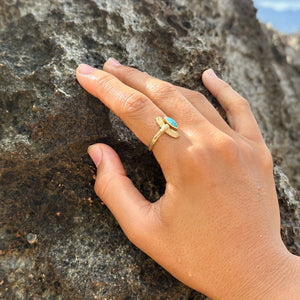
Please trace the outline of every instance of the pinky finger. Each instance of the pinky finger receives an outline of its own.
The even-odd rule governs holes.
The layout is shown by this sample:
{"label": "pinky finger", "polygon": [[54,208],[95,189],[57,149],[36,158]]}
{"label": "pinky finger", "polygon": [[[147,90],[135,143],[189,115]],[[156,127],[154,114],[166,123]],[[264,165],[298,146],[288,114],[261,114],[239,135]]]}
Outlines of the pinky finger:
{"label": "pinky finger", "polygon": [[218,78],[211,68],[203,73],[202,78],[203,82],[206,87],[219,102],[225,111],[230,125],[232,129],[243,136],[252,140],[261,140],[262,136],[260,130],[247,100],[245,99],[234,90],[226,83],[222,80]]}

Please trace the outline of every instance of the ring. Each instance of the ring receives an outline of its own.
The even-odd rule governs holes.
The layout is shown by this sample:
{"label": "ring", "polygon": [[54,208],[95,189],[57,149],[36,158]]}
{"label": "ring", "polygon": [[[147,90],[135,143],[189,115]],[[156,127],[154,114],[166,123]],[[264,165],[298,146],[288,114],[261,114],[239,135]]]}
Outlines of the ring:
{"label": "ring", "polygon": [[165,133],[174,138],[178,138],[179,137],[179,133],[177,132],[178,128],[178,126],[176,122],[172,119],[168,117],[163,117],[165,118],[160,117],[156,117],[156,123],[159,125],[160,129],[155,135],[152,140],[149,146],[149,151],[152,151],[153,147],[159,138]]}

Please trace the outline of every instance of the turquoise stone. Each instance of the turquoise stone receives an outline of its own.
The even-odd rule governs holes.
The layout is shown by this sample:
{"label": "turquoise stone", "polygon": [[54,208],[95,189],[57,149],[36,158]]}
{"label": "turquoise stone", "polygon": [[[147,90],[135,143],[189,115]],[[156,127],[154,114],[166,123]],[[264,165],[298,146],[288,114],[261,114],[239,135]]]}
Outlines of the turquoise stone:
{"label": "turquoise stone", "polygon": [[169,124],[170,125],[175,128],[176,128],[177,130],[178,126],[175,120],[171,119],[173,118],[166,117],[166,120]]}

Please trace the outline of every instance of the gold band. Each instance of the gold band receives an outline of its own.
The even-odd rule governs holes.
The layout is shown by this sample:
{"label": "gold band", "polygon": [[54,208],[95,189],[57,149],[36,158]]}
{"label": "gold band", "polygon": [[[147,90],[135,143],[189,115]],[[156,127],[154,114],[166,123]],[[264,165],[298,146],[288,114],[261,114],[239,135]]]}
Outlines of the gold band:
{"label": "gold band", "polygon": [[161,129],[156,133],[151,142],[148,149],[150,150],[148,151],[152,151],[152,149],[154,145],[157,141],[166,131],[166,130],[170,128],[171,127],[167,124],[164,124],[162,128],[161,126]]}
{"label": "gold band", "polygon": [[160,130],[156,133],[151,142],[148,149],[150,150],[151,152],[155,144],[161,136],[165,133],[174,138],[178,138],[179,137],[179,133],[177,131],[177,125],[175,121],[170,118],[164,117],[166,118],[158,117],[156,119],[157,124],[160,126]]}

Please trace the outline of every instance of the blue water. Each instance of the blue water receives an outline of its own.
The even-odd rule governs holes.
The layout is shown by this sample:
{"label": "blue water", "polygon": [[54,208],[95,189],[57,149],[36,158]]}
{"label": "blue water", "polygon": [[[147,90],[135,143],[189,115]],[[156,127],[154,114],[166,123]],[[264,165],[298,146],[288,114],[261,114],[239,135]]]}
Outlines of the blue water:
{"label": "blue water", "polygon": [[284,33],[297,33],[300,29],[300,0],[254,0],[254,4],[258,10],[257,15],[260,20],[265,23],[271,23],[274,28]]}

